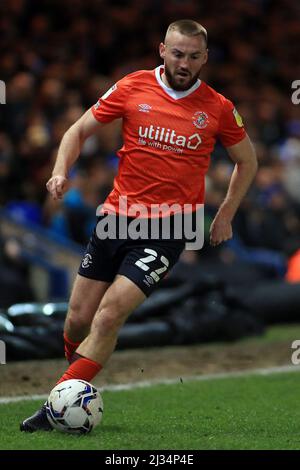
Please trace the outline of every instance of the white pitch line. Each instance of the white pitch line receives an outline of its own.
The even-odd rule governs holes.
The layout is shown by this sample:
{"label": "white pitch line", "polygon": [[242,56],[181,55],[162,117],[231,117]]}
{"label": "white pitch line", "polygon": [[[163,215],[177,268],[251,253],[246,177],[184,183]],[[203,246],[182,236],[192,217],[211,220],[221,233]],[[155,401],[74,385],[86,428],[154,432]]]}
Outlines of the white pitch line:
{"label": "white pitch line", "polygon": [[[211,374],[207,374],[191,376],[182,376],[177,378],[167,379],[158,379],[136,382],[125,384],[109,385],[100,387],[101,394],[104,391],[119,391],[150,387],[156,385],[183,384],[184,382],[197,381],[205,381],[210,380],[243,377],[254,375],[267,375],[279,373],[296,372],[300,372],[300,366],[292,365],[288,365],[284,366],[279,366],[266,368],[254,369],[230,372],[226,372]],[[28,395],[12,397],[0,397],[0,405],[3,404],[13,403],[22,401],[43,400],[47,399],[48,395],[44,394],[38,395]]]}

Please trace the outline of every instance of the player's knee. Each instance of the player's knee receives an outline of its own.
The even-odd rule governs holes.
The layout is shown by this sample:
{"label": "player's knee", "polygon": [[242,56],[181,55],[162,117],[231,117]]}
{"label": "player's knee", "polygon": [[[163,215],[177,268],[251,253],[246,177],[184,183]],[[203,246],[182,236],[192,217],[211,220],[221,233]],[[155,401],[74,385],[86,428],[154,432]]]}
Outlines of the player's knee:
{"label": "player's knee", "polygon": [[71,302],[69,306],[68,314],[65,322],[67,327],[71,330],[81,330],[86,328],[90,326],[90,322],[88,313],[85,309],[83,305],[79,303]]}
{"label": "player's knee", "polygon": [[96,334],[103,335],[109,335],[119,330],[119,329],[123,324],[126,318],[123,312],[117,309],[112,306],[108,306],[101,309],[96,316],[94,320],[92,325],[92,329]]}

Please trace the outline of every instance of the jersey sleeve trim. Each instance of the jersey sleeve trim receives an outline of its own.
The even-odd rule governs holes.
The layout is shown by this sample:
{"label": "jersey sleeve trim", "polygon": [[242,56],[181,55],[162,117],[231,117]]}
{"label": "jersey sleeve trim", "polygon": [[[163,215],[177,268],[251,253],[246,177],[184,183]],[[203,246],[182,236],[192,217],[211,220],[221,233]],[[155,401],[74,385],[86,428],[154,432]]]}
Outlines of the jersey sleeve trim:
{"label": "jersey sleeve trim", "polygon": [[[101,123],[106,123],[106,120],[101,117],[101,120],[99,115],[97,115],[97,112],[95,108],[95,105],[94,105],[90,108],[91,110],[93,115],[96,120]],[[97,104],[99,101],[96,103]]]}
{"label": "jersey sleeve trim", "polygon": [[224,148],[227,148],[235,145],[241,142],[247,135],[246,131],[244,129],[244,134],[242,135],[238,138],[236,138],[235,142],[228,144],[222,144]]}
{"label": "jersey sleeve trim", "polygon": [[246,132],[241,118],[232,102],[221,95],[222,103],[222,109],[219,120],[219,124],[217,136],[220,141],[225,148],[234,145],[238,143],[245,138]]}

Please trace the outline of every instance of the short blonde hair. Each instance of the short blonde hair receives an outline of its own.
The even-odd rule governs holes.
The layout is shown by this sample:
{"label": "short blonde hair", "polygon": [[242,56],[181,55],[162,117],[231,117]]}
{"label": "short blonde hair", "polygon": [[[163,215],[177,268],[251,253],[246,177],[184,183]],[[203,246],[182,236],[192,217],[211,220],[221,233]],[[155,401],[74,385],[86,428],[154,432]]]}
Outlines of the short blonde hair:
{"label": "short blonde hair", "polygon": [[182,19],[184,20],[179,20],[174,22],[170,24],[167,30],[165,37],[165,43],[169,33],[173,31],[177,31],[182,34],[188,36],[195,36],[202,35],[206,42],[206,46],[208,41],[208,36],[207,31],[201,24],[196,22],[197,21],[186,19]]}

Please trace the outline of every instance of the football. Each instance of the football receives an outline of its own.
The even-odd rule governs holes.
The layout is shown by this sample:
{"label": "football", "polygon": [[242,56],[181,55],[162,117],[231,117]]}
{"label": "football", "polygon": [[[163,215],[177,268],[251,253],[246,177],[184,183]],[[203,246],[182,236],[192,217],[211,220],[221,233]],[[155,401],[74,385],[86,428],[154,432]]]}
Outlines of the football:
{"label": "football", "polygon": [[101,421],[103,412],[103,402],[100,392],[91,384],[83,380],[72,379],[63,382],[55,386],[50,393],[46,406],[48,420],[54,429],[62,432],[74,434],[85,434],[90,432]]}

